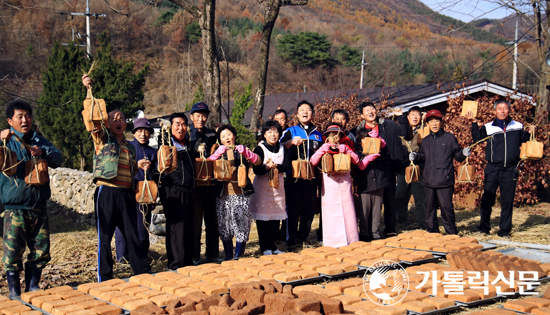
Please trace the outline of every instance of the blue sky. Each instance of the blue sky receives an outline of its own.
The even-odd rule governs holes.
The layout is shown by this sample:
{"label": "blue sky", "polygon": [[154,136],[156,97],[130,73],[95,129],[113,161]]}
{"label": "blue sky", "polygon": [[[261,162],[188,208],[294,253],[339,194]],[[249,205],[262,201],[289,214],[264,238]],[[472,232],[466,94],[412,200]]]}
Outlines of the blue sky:
{"label": "blue sky", "polygon": [[497,5],[488,1],[478,0],[465,0],[461,1],[455,0],[419,0],[435,11],[440,13],[463,21],[468,22],[474,19],[485,18],[497,19],[506,17],[514,12],[501,8]]}

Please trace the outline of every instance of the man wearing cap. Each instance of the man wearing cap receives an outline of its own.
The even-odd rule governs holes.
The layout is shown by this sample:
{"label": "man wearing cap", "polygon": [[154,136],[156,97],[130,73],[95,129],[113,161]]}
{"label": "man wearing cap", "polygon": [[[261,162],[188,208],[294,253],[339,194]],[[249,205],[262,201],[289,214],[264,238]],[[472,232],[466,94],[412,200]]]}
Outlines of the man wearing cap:
{"label": "man wearing cap", "polygon": [[513,205],[518,175],[517,166],[520,160],[520,150],[521,144],[529,140],[529,134],[520,122],[513,120],[509,115],[511,103],[503,99],[499,99],[494,103],[495,113],[495,121],[487,123],[480,128],[477,120],[470,111],[465,116],[472,122],[471,131],[474,143],[490,136],[486,148],[486,158],[487,162],[484,173],[485,177],[485,187],[481,202],[481,207],[480,223],[478,227],[478,231],[485,234],[489,234],[491,229],[490,218],[495,201],[497,188],[500,188],[500,198],[501,210],[498,235],[502,237],[509,237],[512,226]]}
{"label": "man wearing cap", "polygon": [[[315,178],[313,180],[289,178],[285,183],[285,189],[288,211],[287,227],[288,233],[287,246],[290,250],[295,249],[305,242],[306,242],[310,232],[315,210],[317,191],[319,184],[319,176],[316,168],[314,168],[314,174]],[[297,104],[297,117],[300,124],[290,127],[284,131],[280,141],[280,143],[290,150],[291,160],[297,160],[299,157],[308,161],[315,152],[322,145],[322,135],[315,125],[311,122],[314,114],[314,105],[304,100]]]}
{"label": "man wearing cap", "polygon": [[[206,182],[197,180],[194,195],[194,243],[193,260],[197,265],[200,261],[202,225],[204,220],[206,239],[205,262],[211,262],[219,257],[219,242],[218,225],[216,211],[215,196],[212,191],[213,187]],[[190,148],[193,152],[193,159],[200,157],[200,151],[204,152],[204,156],[208,159],[212,147],[216,141],[216,135],[214,131],[206,127],[206,123],[210,112],[207,104],[200,102],[193,105],[191,110],[190,117],[192,123],[189,127],[190,144]]]}
{"label": "man wearing cap", "polygon": [[[411,195],[412,194],[414,198],[416,223],[419,228],[422,228],[424,224],[425,210],[425,198],[423,181],[423,177],[419,174],[418,182],[407,184],[405,177],[405,171],[398,172],[398,176],[396,192],[396,215],[397,223],[408,223],[408,206]],[[402,116],[398,118],[398,121],[401,125],[403,120],[407,120],[410,127],[408,136],[401,139],[407,151],[410,147],[411,152],[418,152],[420,144],[418,142],[418,134],[422,127],[422,117],[420,109],[418,106],[414,106],[410,108],[406,117]],[[420,165],[421,171],[424,165]]]}
{"label": "man wearing cap", "polygon": [[[134,187],[146,178],[151,181],[154,180],[153,174],[157,167],[157,150],[149,146],[149,140],[154,131],[149,122],[146,118],[139,118],[134,121],[134,126],[132,132],[135,138],[130,142],[134,147],[136,151],[136,159],[139,160],[145,159],[149,165],[147,172],[140,168],[134,177]],[[151,220],[151,213],[156,206],[136,203],[137,225],[138,236],[142,246],[147,253],[150,245],[149,240],[149,233],[145,224],[149,225]],[[122,233],[117,227],[115,231],[116,257],[118,262],[128,261],[128,251],[126,242]]]}
{"label": "man wearing cap", "polygon": [[[397,235],[396,224],[395,202],[396,188],[396,174],[406,167],[407,154],[402,145],[400,136],[408,136],[409,125],[406,119],[400,125],[390,119],[386,119],[378,117],[377,108],[373,102],[360,102],[357,108],[360,114],[363,119],[357,127],[351,131],[357,139],[356,148],[362,154],[361,138],[367,133],[372,137],[380,137],[385,140],[387,146],[380,154],[380,158],[373,164],[373,168],[377,169],[379,181],[369,184],[359,181],[359,186],[363,191],[376,192],[377,199],[383,199],[384,213],[384,236],[393,236]],[[373,200],[362,200],[363,208],[367,207],[366,203],[371,203]],[[395,110],[393,113],[399,117],[401,114],[401,110]],[[372,136],[370,131],[375,131]],[[365,236],[360,235],[363,240]],[[378,234],[372,237],[377,238]]]}
{"label": "man wearing cap", "polygon": [[[144,159],[136,160],[136,151],[134,146],[125,140],[124,132],[127,124],[124,114],[118,110],[114,110],[108,113],[108,130],[95,125],[91,133],[94,146],[94,167],[93,172],[94,182],[97,186],[94,196],[97,217],[98,245],[98,282],[109,280],[113,278],[113,259],[111,251],[111,241],[117,226],[121,230],[127,243],[130,263],[134,274],[150,273],[151,268],[147,261],[147,253],[142,246],[138,236],[135,193],[133,185],[133,180],[138,168],[148,170],[151,162]],[[82,78],[84,86],[88,89],[87,98],[91,98],[92,79],[85,74]]]}
{"label": "man wearing cap", "polygon": [[425,222],[428,232],[435,233],[439,233],[439,228],[437,219],[436,204],[440,205],[442,221],[447,235],[457,235],[457,230],[455,220],[455,216],[452,198],[454,191],[455,177],[453,163],[453,158],[459,162],[464,161],[470,154],[470,147],[462,149],[459,145],[456,137],[452,134],[443,130],[442,115],[440,111],[436,110],[429,110],[426,115],[427,123],[431,134],[423,139],[418,153],[412,151],[409,155],[409,159],[414,162],[425,163],[423,174],[425,186],[426,207]]}

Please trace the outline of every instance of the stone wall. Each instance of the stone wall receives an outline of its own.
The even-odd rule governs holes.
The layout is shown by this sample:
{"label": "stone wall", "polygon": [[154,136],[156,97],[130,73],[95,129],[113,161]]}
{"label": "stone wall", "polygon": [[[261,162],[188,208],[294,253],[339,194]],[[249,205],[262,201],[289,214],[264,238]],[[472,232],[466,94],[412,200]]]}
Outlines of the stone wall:
{"label": "stone wall", "polygon": [[55,169],[49,168],[50,182],[50,186],[52,194],[51,201],[60,206],[61,206],[78,215],[80,223],[94,224],[94,204],[93,197],[96,186],[92,181],[92,174],[88,172],[79,171],[67,168],[59,168]]}

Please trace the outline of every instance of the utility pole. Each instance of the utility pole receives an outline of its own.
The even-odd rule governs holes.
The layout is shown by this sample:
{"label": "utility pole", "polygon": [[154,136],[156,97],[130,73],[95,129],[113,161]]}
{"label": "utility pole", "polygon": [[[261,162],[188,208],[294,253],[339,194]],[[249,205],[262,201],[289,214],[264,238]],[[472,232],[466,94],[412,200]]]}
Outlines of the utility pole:
{"label": "utility pole", "polygon": [[[75,30],[76,29],[72,28],[72,42],[76,41],[75,40]],[[76,46],[82,47],[86,47],[86,45],[83,45],[79,44]],[[81,38],[80,33],[77,33],[77,37],[80,39]],[[70,45],[67,43],[62,43],[62,45],[66,46]]]}
{"label": "utility pole", "polygon": [[518,61],[518,20],[516,17],[515,41],[514,39],[514,60],[513,75],[513,79],[512,86],[513,90],[516,90],[517,85],[517,81]]}
{"label": "utility pole", "polygon": [[517,85],[518,67],[518,45],[520,42],[524,42],[527,40],[523,40],[519,41],[518,38],[519,21],[516,16],[516,19],[515,40],[512,42],[507,42],[504,44],[514,44],[514,48],[513,59],[514,63],[513,64],[513,76],[512,87],[515,91],[517,89]]}
{"label": "utility pole", "polygon": [[107,14],[102,14],[90,13],[89,4],[89,0],[86,0],[86,11],[85,13],[75,12],[62,12],[59,14],[63,15],[67,14],[71,15],[71,19],[75,16],[85,16],[86,18],[86,39],[87,55],[89,59],[92,53],[91,48],[91,41],[90,20],[90,16],[95,16],[97,20],[97,18],[101,17],[105,18]]}
{"label": "utility pole", "polygon": [[364,50],[363,50],[361,66],[361,72],[360,89],[364,88],[363,87],[363,83],[364,71],[364,63],[365,65],[364,60],[365,54]]}
{"label": "utility pole", "polygon": [[361,64],[361,72],[360,85],[360,89],[363,89],[364,75],[364,66],[369,64],[367,63],[365,63],[365,51],[363,51]]}

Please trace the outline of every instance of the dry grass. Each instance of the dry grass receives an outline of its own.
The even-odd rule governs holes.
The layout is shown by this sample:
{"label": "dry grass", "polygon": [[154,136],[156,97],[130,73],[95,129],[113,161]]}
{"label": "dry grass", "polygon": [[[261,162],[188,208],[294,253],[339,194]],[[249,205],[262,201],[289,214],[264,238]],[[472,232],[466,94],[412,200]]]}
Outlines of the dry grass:
{"label": "dry grass", "polygon": [[[51,251],[52,259],[44,271],[41,287],[46,288],[66,284],[74,286],[96,280],[97,254],[97,235],[94,228],[87,227],[76,224],[72,218],[62,215],[52,210],[50,214],[51,236]],[[550,211],[550,204],[542,203],[534,206],[526,206],[514,209],[512,241],[548,244],[550,236],[548,235],[549,225],[546,221],[547,216]],[[497,236],[500,207],[494,207],[491,220],[493,227],[489,236],[483,235],[476,232],[476,226],[479,221],[479,209],[464,209],[456,212],[456,218],[459,234],[476,237],[479,241],[489,241],[502,238]],[[163,242],[151,243],[149,258],[153,272],[165,271],[166,263],[165,246]],[[245,255],[258,257],[262,254],[259,247],[257,229],[253,221]],[[129,265],[115,263],[114,268],[115,277],[124,278],[133,275]],[[311,244],[304,247],[316,247],[316,233],[319,223],[319,219],[317,215],[314,220],[310,236]],[[492,308],[505,302],[498,303],[462,310],[454,314],[466,314],[472,312]],[[7,285],[4,272],[0,270],[0,294],[7,294]],[[414,226],[400,226],[400,231],[414,230]],[[536,291],[543,292],[550,284],[546,284],[539,287]],[[204,240],[205,236],[203,231],[202,240],[202,253],[204,253]],[[281,242],[277,246],[282,250],[287,247]],[[220,241],[220,255],[223,255],[223,249]],[[446,264],[445,260],[440,264]],[[114,239],[112,245],[114,250]]]}

